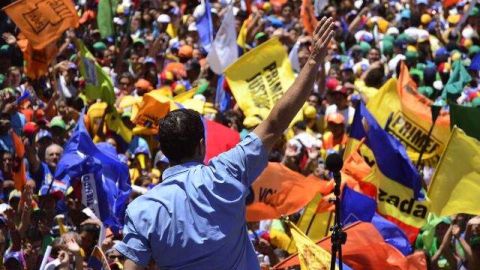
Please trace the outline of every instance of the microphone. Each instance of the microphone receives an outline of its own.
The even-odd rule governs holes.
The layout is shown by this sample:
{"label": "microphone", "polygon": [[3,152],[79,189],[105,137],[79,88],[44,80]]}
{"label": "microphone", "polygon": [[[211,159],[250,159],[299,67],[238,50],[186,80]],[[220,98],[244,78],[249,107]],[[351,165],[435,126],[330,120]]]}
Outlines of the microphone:
{"label": "microphone", "polygon": [[332,175],[335,182],[334,193],[335,195],[339,196],[340,194],[341,177],[340,170],[342,169],[343,165],[343,160],[340,154],[339,154],[335,152],[327,156],[325,163],[325,167],[326,167],[328,171],[330,171]]}
{"label": "microphone", "polygon": [[336,264],[337,252],[340,265],[339,269],[342,270],[342,245],[345,244],[347,237],[346,233],[343,231],[341,219],[342,213],[342,206],[340,201],[341,176],[340,170],[342,169],[343,165],[343,160],[340,154],[336,153],[331,153],[333,154],[328,155],[325,162],[325,167],[332,173],[335,185],[334,190],[335,199],[333,199],[335,206],[335,215],[334,226],[329,229],[332,231],[331,240],[332,245],[331,260],[331,265],[330,269],[332,270],[336,269]]}
{"label": "microphone", "polygon": [[337,173],[342,169],[343,165],[343,160],[341,156],[337,153],[333,153],[329,155],[328,155],[325,162],[325,167],[331,172],[335,174],[336,173]]}

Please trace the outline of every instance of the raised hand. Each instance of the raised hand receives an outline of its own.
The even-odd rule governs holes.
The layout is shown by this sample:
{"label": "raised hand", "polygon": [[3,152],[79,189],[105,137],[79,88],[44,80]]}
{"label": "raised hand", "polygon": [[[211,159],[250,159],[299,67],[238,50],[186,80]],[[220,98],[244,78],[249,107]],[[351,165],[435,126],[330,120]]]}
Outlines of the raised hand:
{"label": "raised hand", "polygon": [[15,36],[10,33],[7,32],[2,35],[2,36],[5,41],[8,45],[13,45],[15,44],[17,40],[16,40]]}
{"label": "raised hand", "polygon": [[80,247],[72,235],[66,234],[64,237],[65,244],[68,250],[69,251],[75,255],[79,255],[80,253]]}
{"label": "raised hand", "polygon": [[318,24],[313,34],[313,39],[312,52],[311,59],[318,63],[326,56],[328,49],[328,45],[334,36],[335,32],[333,30],[333,19],[329,18],[323,17]]}

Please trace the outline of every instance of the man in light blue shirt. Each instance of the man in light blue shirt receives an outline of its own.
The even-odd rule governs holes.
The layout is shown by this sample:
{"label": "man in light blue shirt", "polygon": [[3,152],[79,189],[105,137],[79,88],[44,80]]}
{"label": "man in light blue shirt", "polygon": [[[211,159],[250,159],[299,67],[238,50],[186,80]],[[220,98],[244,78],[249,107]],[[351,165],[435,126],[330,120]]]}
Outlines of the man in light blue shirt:
{"label": "man in light blue shirt", "polygon": [[314,43],[310,58],[289,90],[276,104],[267,119],[235,147],[213,159],[206,166],[201,162],[205,155],[204,130],[202,121],[198,113],[191,110],[178,110],[170,112],[160,123],[159,139],[162,153],[169,159],[171,167],[163,173],[163,182],[142,196],[130,203],[126,212],[123,241],[114,247],[127,258],[124,269],[143,269],[153,260],[159,269],[255,270],[259,268],[256,254],[248,237],[245,218],[245,200],[249,187],[267,165],[268,153],[310,95],[320,64],[325,56],[327,46],[333,35],[331,19],[322,18],[314,34]]}

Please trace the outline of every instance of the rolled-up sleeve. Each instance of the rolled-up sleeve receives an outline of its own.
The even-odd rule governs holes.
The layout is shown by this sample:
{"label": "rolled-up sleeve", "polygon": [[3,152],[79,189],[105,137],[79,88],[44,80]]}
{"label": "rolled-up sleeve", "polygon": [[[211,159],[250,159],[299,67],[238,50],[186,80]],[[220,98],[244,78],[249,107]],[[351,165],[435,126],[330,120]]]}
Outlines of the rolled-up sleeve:
{"label": "rolled-up sleeve", "polygon": [[221,169],[240,181],[246,186],[250,186],[253,182],[262,172],[268,164],[268,154],[260,138],[252,132],[248,136],[233,148],[226,152],[211,160],[209,165],[217,169]]}
{"label": "rolled-up sleeve", "polygon": [[139,265],[146,267],[149,263],[152,257],[150,246],[147,239],[136,230],[135,224],[141,224],[129,215],[128,211],[127,211],[123,233],[124,236],[123,241],[115,245],[116,250],[127,258]]}

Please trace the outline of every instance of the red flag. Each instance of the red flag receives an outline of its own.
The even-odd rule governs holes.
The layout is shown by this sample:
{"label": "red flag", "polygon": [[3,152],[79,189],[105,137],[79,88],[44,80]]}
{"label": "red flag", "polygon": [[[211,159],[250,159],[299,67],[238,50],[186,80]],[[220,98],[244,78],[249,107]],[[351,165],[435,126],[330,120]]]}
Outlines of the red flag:
{"label": "red flag", "polygon": [[208,120],[205,120],[204,124],[205,128],[206,142],[206,149],[205,164],[212,158],[232,148],[240,142],[240,136],[238,132],[216,122]]}
{"label": "red flag", "polygon": [[23,188],[26,183],[26,172],[25,165],[23,161],[23,158],[25,154],[25,149],[23,144],[20,138],[15,132],[11,132],[12,141],[14,145],[15,152],[14,157],[13,180],[14,180],[15,188],[20,191],[24,189]]}

